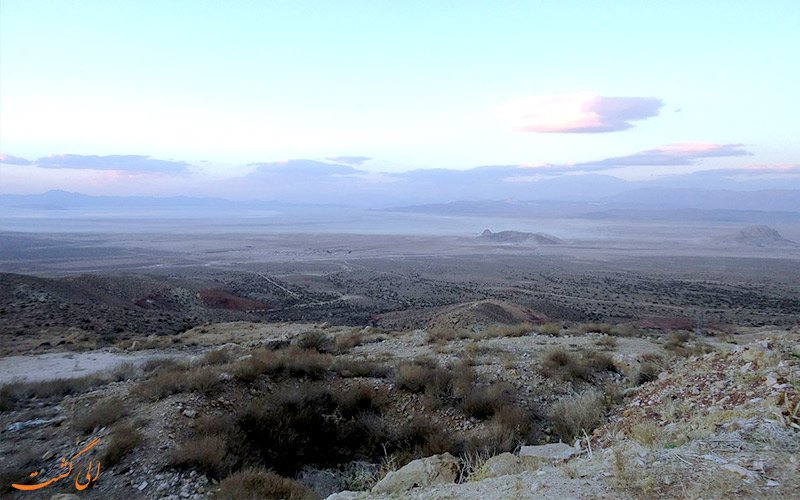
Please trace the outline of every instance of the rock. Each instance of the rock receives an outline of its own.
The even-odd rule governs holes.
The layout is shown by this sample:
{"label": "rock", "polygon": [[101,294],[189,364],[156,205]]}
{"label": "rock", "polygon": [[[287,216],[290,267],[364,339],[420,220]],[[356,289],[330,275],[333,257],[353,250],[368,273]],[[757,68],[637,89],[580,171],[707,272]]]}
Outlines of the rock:
{"label": "rock", "polygon": [[504,476],[505,475],[517,474],[521,472],[521,462],[518,457],[510,453],[506,452],[488,459],[482,466],[478,472],[476,479],[480,480],[488,478]]}
{"label": "rock", "polygon": [[343,491],[341,492],[332,494],[328,496],[325,500],[359,500],[365,498],[366,493],[364,492]]}
{"label": "rock", "polygon": [[55,455],[55,454],[52,450],[48,450],[50,451],[45,452],[43,456],[42,455],[42,460],[46,460],[45,461],[52,459]]}
{"label": "rock", "polygon": [[729,471],[734,472],[746,477],[758,477],[758,474],[745,468],[735,464],[728,463],[722,466],[722,468]]}
{"label": "rock", "polygon": [[799,358],[800,358],[800,344],[798,344],[794,346],[792,350],[793,355]]}
{"label": "rock", "polygon": [[520,449],[519,456],[523,464],[542,462],[559,462],[566,461],[581,452],[564,443],[556,443],[550,444],[534,446],[524,446]]}
{"label": "rock", "polygon": [[638,376],[641,370],[641,363],[631,355],[619,353],[612,358],[612,363],[616,371],[622,374],[630,380],[635,380]]}
{"label": "rock", "polygon": [[194,410],[191,410],[187,409],[182,412],[183,415],[189,418],[195,418],[197,414],[198,413]]}
{"label": "rock", "polygon": [[415,487],[451,483],[455,482],[458,472],[458,460],[449,453],[442,454],[412,461],[397,471],[390,472],[371,489],[372,493],[399,493]]}
{"label": "rock", "polygon": [[148,486],[148,482],[146,480],[139,485],[137,489],[140,491],[142,491]]}
{"label": "rock", "polygon": [[50,499],[51,500],[80,500],[80,497],[78,495],[65,493],[54,494]]}
{"label": "rock", "polygon": [[757,347],[753,346],[748,346],[742,353],[742,359],[749,362],[758,361],[764,358],[764,351]]}

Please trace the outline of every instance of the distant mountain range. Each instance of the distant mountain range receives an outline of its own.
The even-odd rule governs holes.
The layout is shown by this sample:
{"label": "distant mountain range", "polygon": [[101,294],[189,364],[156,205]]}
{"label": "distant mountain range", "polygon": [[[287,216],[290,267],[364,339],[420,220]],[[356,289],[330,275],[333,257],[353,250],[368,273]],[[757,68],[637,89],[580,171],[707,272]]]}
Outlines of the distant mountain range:
{"label": "distant mountain range", "polygon": [[[382,207],[379,201],[373,208],[380,211],[447,215],[510,217],[575,218],[589,219],[698,220],[767,223],[771,221],[800,221],[800,190],[777,190],[741,191],[668,188],[640,188],[594,200],[571,200],[543,199],[526,201],[510,200],[466,200],[443,203],[413,204],[391,208]],[[351,204],[326,203],[323,198],[318,203],[250,200],[236,201],[221,198],[199,197],[94,196],[57,190],[41,194],[29,195],[0,194],[0,207],[47,211],[88,209],[143,210],[238,211],[243,210],[266,211],[321,207],[359,207],[364,200]]]}
{"label": "distant mountain range", "polygon": [[735,191],[665,188],[641,188],[605,198],[598,201],[573,201],[551,200],[523,201],[512,200],[492,201],[461,201],[405,206],[385,210],[398,212],[448,215],[516,217],[546,217],[596,219],[693,220],[744,222],[800,221],[800,190]]}

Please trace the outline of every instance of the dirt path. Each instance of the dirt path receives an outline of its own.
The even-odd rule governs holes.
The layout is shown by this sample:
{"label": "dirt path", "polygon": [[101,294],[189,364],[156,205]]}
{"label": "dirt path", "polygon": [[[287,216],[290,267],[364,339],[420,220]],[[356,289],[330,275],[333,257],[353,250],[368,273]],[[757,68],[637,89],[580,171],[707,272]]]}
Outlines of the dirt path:
{"label": "dirt path", "polygon": [[14,381],[41,381],[62,378],[76,378],[100,372],[112,370],[127,363],[138,365],[151,359],[177,356],[182,354],[176,352],[154,351],[142,351],[129,354],[114,353],[108,351],[101,350],[97,351],[51,353],[0,358],[0,385]]}

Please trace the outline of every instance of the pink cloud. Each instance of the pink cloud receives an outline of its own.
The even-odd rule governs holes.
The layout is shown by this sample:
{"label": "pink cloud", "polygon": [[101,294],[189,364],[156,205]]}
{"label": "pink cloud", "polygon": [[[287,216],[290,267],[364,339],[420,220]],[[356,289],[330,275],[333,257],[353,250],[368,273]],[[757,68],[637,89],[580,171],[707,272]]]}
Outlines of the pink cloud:
{"label": "pink cloud", "polygon": [[604,97],[588,92],[581,93],[531,96],[513,100],[497,107],[496,114],[510,125],[513,129],[524,132],[551,133],[600,133],[626,130],[633,127],[632,122],[657,116],[664,102],[654,97]]}

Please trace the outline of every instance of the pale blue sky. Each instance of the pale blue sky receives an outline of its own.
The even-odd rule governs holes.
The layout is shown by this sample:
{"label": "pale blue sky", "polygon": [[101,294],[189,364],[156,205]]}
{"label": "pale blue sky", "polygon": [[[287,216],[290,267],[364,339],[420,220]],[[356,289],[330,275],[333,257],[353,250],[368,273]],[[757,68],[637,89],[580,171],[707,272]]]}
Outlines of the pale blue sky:
{"label": "pale blue sky", "polygon": [[[143,173],[123,181],[143,192],[160,182],[179,187],[202,185],[202,178],[238,176],[253,169],[246,164],[289,158],[321,158],[340,155],[364,155],[375,159],[362,166],[371,171],[397,171],[427,167],[466,168],[490,164],[570,164],[620,157],[676,143],[742,144],[751,155],[709,157],[689,166],[628,166],[622,172],[633,177],[710,168],[800,164],[800,63],[800,1],[543,2],[283,1],[79,1],[0,0],[0,150],[30,160],[57,153],[81,155],[141,155],[189,162],[193,179],[148,179]],[[657,98],[663,105],[657,115],[632,121],[628,129],[603,133],[545,133],[515,129],[497,108],[529,97],[558,95]],[[51,186],[59,176],[89,182],[96,171],[52,171],[33,166],[4,166],[0,173],[16,191]]]}

